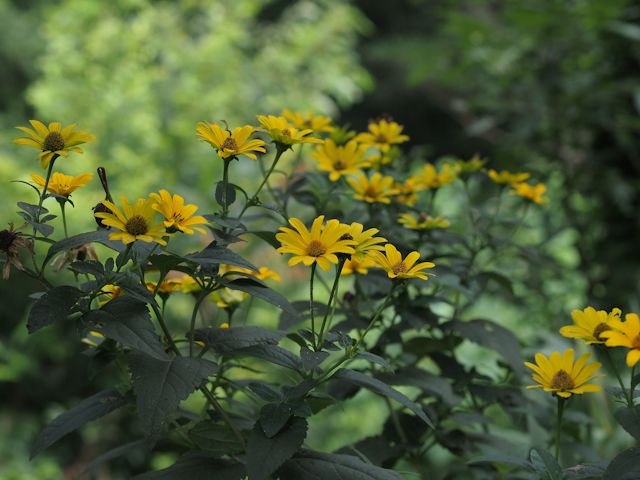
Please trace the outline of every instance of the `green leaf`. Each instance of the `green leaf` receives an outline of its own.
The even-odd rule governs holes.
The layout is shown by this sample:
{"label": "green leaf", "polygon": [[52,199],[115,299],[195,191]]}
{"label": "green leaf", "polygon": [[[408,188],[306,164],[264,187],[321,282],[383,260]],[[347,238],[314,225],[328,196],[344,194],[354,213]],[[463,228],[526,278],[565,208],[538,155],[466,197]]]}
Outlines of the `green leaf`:
{"label": "green leaf", "polygon": [[208,377],[217,371],[217,364],[203,359],[182,357],[175,357],[168,361],[158,360],[142,353],[133,352],[129,354],[129,364],[132,375],[134,391],[137,399],[138,413],[145,432],[151,438],[155,438],[160,434],[167,416],[177,409],[179,403],[197,388]]}
{"label": "green leaf", "polygon": [[119,342],[126,347],[142,352],[156,359],[165,361],[170,360],[155,330],[146,304],[135,299],[124,296],[110,301],[100,310],[105,316],[101,316],[102,323],[100,331],[110,338]]}
{"label": "green leaf", "polygon": [[227,183],[225,189],[225,185],[223,181],[219,181],[216,185],[215,192],[215,198],[217,203],[221,206],[230,206],[235,202],[236,198],[236,192],[233,184]]}
{"label": "green leaf", "polygon": [[565,469],[564,471],[565,475],[562,480],[602,480],[606,466],[585,464],[580,464]]}
{"label": "green leaf", "polygon": [[636,406],[632,408],[626,407],[622,407],[616,410],[614,413],[615,418],[626,431],[637,440],[640,440],[640,406]]}
{"label": "green leaf", "polygon": [[226,329],[217,328],[215,329],[198,329],[196,332],[198,340],[204,340],[209,347],[216,352],[222,354],[227,354],[239,349],[264,344],[275,345],[285,336],[284,332],[277,331],[255,326],[249,326],[245,327],[233,327]]}
{"label": "green leaf", "polygon": [[287,461],[279,473],[280,480],[367,480],[402,480],[402,476],[396,472],[365,463],[357,457],[346,455],[324,453],[307,450],[303,450]]}
{"label": "green leaf", "polygon": [[223,283],[225,287],[236,290],[242,291],[266,301],[276,306],[286,312],[294,316],[298,316],[299,315],[298,311],[294,308],[284,296],[273,290],[249,278],[237,278],[237,279]]}
{"label": "green leaf", "polygon": [[289,423],[271,438],[266,436],[261,426],[257,422],[248,440],[246,458],[247,472],[250,480],[265,480],[274,472],[300,448],[306,436],[308,424],[304,418],[293,417]]}
{"label": "green leaf", "polygon": [[202,265],[223,264],[237,266],[258,272],[257,268],[238,254],[224,247],[214,246],[210,246],[200,251],[186,256],[184,257],[188,260]]}
{"label": "green leaf", "polygon": [[370,390],[377,394],[391,398],[397,401],[417,415],[417,416],[433,429],[434,425],[422,408],[403,394],[377,379],[368,376],[358,371],[347,369],[340,369],[333,375],[332,379],[342,380]]}
{"label": "green leaf", "polygon": [[631,448],[624,451],[614,458],[609,465],[604,473],[603,480],[637,480],[640,476],[640,448]]}
{"label": "green leaf", "polygon": [[226,424],[219,424],[209,420],[205,420],[195,425],[189,432],[189,437],[197,446],[201,450],[217,455],[230,455],[242,452],[243,447],[231,429]]}
{"label": "green leaf", "polygon": [[141,439],[121,445],[106,452],[94,458],[90,463],[86,464],[78,475],[78,478],[82,478],[83,475],[93,470],[97,467],[109,461],[129,453],[134,449],[141,447],[146,447],[147,442],[145,439]]}
{"label": "green leaf", "polygon": [[533,465],[529,461],[503,453],[495,452],[496,453],[491,453],[472,458],[467,462],[468,464],[489,463],[493,464],[493,463],[516,466],[528,470],[534,470]]}
{"label": "green leaf", "polygon": [[127,400],[121,394],[114,390],[105,390],[85,399],[74,407],[58,416],[50,423],[45,428],[37,437],[31,449],[30,458],[33,458],[64,436],[91,421],[101,417],[114,410],[126,404]]}
{"label": "green leaf", "polygon": [[122,242],[118,241],[118,242],[108,240],[109,231],[105,230],[99,230],[97,231],[84,233],[73,236],[58,242],[51,246],[48,251],[43,264],[47,264],[50,259],[59,252],[79,247],[85,244],[96,242],[104,245],[115,250],[120,250],[116,247],[118,243],[122,246]]}
{"label": "green leaf", "polygon": [[554,456],[545,450],[538,448],[532,448],[530,455],[530,460],[535,470],[540,476],[541,480],[562,480],[563,476],[563,472],[561,467],[558,463]]}
{"label": "green leaf", "polygon": [[455,394],[451,382],[447,379],[433,374],[416,367],[409,366],[392,373],[382,373],[376,377],[383,382],[391,385],[408,386],[412,386],[417,387],[428,393],[437,395],[446,403],[451,406],[456,405],[462,401],[462,398]]}
{"label": "green leaf", "polygon": [[246,473],[244,465],[224,460],[213,458],[202,452],[189,452],[181,458],[173,465],[167,468],[154,472],[150,472],[134,477],[134,480],[189,480],[206,479],[225,480],[242,480],[246,477]]}
{"label": "green leaf", "polygon": [[324,351],[312,351],[305,346],[300,347],[300,355],[304,368],[308,370],[312,370],[319,366],[325,359],[329,357],[329,353]]}
{"label": "green leaf", "polygon": [[55,322],[64,320],[73,312],[73,308],[78,300],[84,295],[82,291],[74,287],[68,286],[60,286],[52,289],[47,292],[38,299],[30,310],[27,322],[27,328],[29,333],[33,333],[43,327],[51,324]]}
{"label": "green leaf", "polygon": [[235,350],[227,355],[240,356],[248,356],[261,359],[271,363],[295,370],[300,370],[302,366],[300,359],[295,355],[289,351],[282,348],[276,345],[262,344]]}
{"label": "green leaf", "polygon": [[262,407],[260,414],[259,423],[265,435],[269,438],[271,438],[277,434],[288,422],[292,414],[292,410],[290,406],[282,403],[276,404],[267,404]]}
{"label": "green leaf", "polygon": [[276,249],[281,246],[280,242],[276,238],[274,232],[270,231],[250,231],[245,233],[250,233],[256,236]]}

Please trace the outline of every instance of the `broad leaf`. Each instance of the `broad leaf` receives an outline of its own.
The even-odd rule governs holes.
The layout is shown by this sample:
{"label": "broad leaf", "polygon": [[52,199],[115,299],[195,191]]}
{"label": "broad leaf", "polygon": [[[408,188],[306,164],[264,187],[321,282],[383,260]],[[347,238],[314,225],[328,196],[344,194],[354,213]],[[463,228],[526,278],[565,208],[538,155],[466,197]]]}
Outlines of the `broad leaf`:
{"label": "broad leaf", "polygon": [[242,480],[246,477],[246,473],[244,465],[224,460],[213,458],[202,452],[190,452],[182,457],[173,465],[167,468],[154,472],[150,472],[134,477],[134,480],[189,480],[206,479],[225,480]]}
{"label": "broad leaf", "polygon": [[267,404],[261,409],[259,423],[265,435],[270,438],[276,435],[288,422],[292,414],[292,410],[290,406],[282,403],[277,404]]}
{"label": "broad leaf", "polygon": [[121,394],[114,390],[105,390],[94,395],[84,400],[74,407],[58,416],[49,424],[45,428],[37,437],[32,447],[30,454],[30,458],[34,457],[64,436],[91,421],[101,417],[114,410],[126,404],[127,400]]}
{"label": "broad leaf", "polygon": [[57,321],[65,320],[73,310],[73,308],[78,300],[84,295],[83,292],[74,287],[68,286],[62,286],[51,289],[39,298],[30,310],[27,322],[27,328],[30,334],[43,327],[51,324]]}
{"label": "broad leaf", "polygon": [[285,333],[256,326],[249,326],[245,327],[233,327],[226,329],[200,329],[196,332],[199,340],[203,340],[211,349],[218,353],[223,354],[230,353],[236,350],[252,346],[264,344],[275,345],[284,337]]}
{"label": "broad leaf", "polygon": [[294,316],[298,315],[297,311],[284,296],[275,291],[252,280],[247,278],[238,278],[228,282],[224,282],[224,286],[231,289],[242,291],[266,301],[278,307],[288,313]]}
{"label": "broad leaf", "polygon": [[296,355],[285,349],[276,345],[263,344],[244,348],[233,351],[231,354],[235,356],[248,356],[261,359],[271,363],[295,370],[300,370],[302,366],[300,359]]}
{"label": "broad leaf", "polygon": [[228,455],[242,453],[243,447],[231,429],[226,424],[219,424],[210,420],[205,420],[195,425],[189,432],[189,437],[197,446],[201,450],[217,455]]}
{"label": "broad leaf", "polygon": [[437,395],[446,403],[450,405],[457,405],[462,399],[454,393],[452,385],[449,379],[438,376],[417,367],[412,367],[408,366],[393,373],[384,373],[376,376],[378,379],[387,384],[401,386],[412,386],[417,387],[428,393]]}
{"label": "broad leaf", "polygon": [[609,465],[604,473],[603,480],[637,480],[640,476],[640,448],[631,448],[624,451],[614,458]]}
{"label": "broad leaf", "polygon": [[561,467],[558,463],[554,456],[545,450],[538,448],[533,448],[530,454],[530,459],[534,469],[539,474],[541,479],[548,480],[562,480],[563,476],[563,472]]}
{"label": "broad leaf", "polygon": [[625,430],[637,440],[640,440],[640,406],[636,406],[632,408],[626,407],[619,408],[615,411],[614,415],[616,419]]}
{"label": "broad leaf", "polygon": [[142,449],[147,443],[145,439],[141,439],[121,445],[95,457],[92,461],[84,466],[78,477],[81,478],[86,473],[109,461],[129,453],[133,450],[139,447]]}
{"label": "broad leaf", "polygon": [[257,271],[257,268],[235,252],[224,247],[214,246],[208,246],[208,247],[199,252],[197,252],[184,257],[188,260],[203,265],[213,265],[223,264],[237,266],[248,269],[253,271]]}
{"label": "broad leaf", "polygon": [[47,264],[52,257],[59,252],[79,247],[85,244],[96,242],[117,250],[116,245],[118,244],[123,245],[120,241],[116,242],[108,240],[109,231],[105,230],[99,230],[97,231],[84,233],[70,237],[56,243],[50,247],[43,264]]}

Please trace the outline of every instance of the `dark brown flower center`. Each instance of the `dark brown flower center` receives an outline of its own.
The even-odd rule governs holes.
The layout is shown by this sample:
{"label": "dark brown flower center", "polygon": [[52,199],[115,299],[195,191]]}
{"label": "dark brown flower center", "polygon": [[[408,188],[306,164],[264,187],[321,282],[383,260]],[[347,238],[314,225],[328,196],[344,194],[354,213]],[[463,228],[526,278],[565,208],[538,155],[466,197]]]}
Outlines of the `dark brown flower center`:
{"label": "dark brown flower center", "polygon": [[592,334],[595,339],[599,341],[603,340],[600,335],[604,332],[610,330],[612,328],[605,323],[599,323],[594,329]]}
{"label": "dark brown flower center", "polygon": [[339,238],[339,241],[349,240],[353,240],[353,237],[348,233],[344,234]]}
{"label": "dark brown flower center", "polygon": [[375,198],[378,196],[378,192],[375,187],[371,186],[368,186],[364,193],[365,198],[366,197]]}
{"label": "dark brown flower center", "polygon": [[0,231],[0,250],[7,252],[11,247],[17,235],[16,233],[10,231],[5,229],[5,230]]}
{"label": "dark brown flower center", "polygon": [[222,145],[223,149],[236,150],[238,149],[238,146],[235,140],[232,136],[228,136],[225,140]]}
{"label": "dark brown flower center", "polygon": [[53,152],[58,151],[64,149],[65,145],[65,140],[61,133],[57,131],[52,131],[44,138],[43,145],[43,151],[49,151]]}
{"label": "dark brown flower center", "polygon": [[321,256],[325,254],[327,249],[326,248],[321,242],[316,240],[313,240],[308,244],[307,249],[307,254],[310,256],[317,257]]}
{"label": "dark brown flower center", "polygon": [[636,336],[632,341],[633,348],[640,349],[640,334]]}
{"label": "dark brown flower center", "polygon": [[397,275],[402,273],[406,273],[407,271],[406,265],[405,265],[403,261],[392,266],[392,272]]}
{"label": "dark brown flower center", "polygon": [[284,136],[291,137],[291,132],[289,128],[286,128],[281,130],[281,134]]}
{"label": "dark brown flower center", "polygon": [[135,236],[147,234],[148,230],[148,225],[146,219],[140,215],[133,215],[127,222],[125,226],[126,231],[130,234]]}
{"label": "dark brown flower center", "polygon": [[388,138],[383,134],[378,134],[375,138],[376,143],[388,143]]}
{"label": "dark brown flower center", "polygon": [[572,378],[569,373],[562,369],[561,369],[552,377],[550,384],[551,388],[558,390],[564,391],[573,389],[575,387],[574,382]]}
{"label": "dark brown flower center", "polygon": [[335,170],[339,170],[337,171],[343,170],[345,169],[347,165],[346,164],[343,160],[336,160],[333,165],[334,169]]}

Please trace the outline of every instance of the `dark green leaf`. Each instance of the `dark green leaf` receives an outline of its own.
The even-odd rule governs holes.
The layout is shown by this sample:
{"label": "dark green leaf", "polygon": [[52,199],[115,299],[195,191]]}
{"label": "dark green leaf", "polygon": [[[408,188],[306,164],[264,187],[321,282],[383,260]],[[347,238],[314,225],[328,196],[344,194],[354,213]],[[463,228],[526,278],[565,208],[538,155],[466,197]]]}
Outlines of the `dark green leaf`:
{"label": "dark green leaf", "polygon": [[450,405],[457,405],[462,399],[454,393],[452,386],[449,380],[416,367],[405,367],[393,373],[383,373],[376,376],[383,382],[391,385],[408,386],[414,386],[419,388],[426,392],[437,395],[446,403]]}
{"label": "dark green leaf", "polygon": [[257,268],[235,252],[224,247],[214,246],[210,246],[198,252],[185,256],[186,259],[202,265],[209,265],[213,264],[217,265],[222,264],[237,266],[249,269],[257,272]]}
{"label": "dark green leaf", "polygon": [[139,447],[141,448],[146,446],[147,442],[143,439],[130,442],[112,449],[96,457],[89,463],[84,466],[77,478],[81,478],[84,474],[109,461],[129,453]]}
{"label": "dark green leaf", "polygon": [[329,352],[320,351],[316,352],[311,350],[304,345],[300,350],[300,355],[304,368],[308,370],[312,370],[319,366],[325,359],[329,357]]}
{"label": "dark green leaf", "polygon": [[75,261],[70,264],[69,269],[77,273],[91,275],[95,277],[104,275],[104,268],[100,262],[93,260],[86,260],[84,261]]}
{"label": "dark green leaf", "polygon": [[637,440],[640,440],[640,406],[636,406],[632,408],[626,407],[622,407],[616,410],[614,414],[615,418],[626,431]]}
{"label": "dark green leaf", "polygon": [[296,370],[300,370],[302,366],[300,359],[295,355],[289,351],[282,348],[276,345],[262,344],[235,350],[228,355],[237,356],[248,356],[258,358],[277,365]]}
{"label": "dark green leaf", "polygon": [[368,376],[358,371],[347,369],[340,369],[333,375],[332,379],[339,379],[368,389],[377,394],[391,398],[397,401],[417,415],[422,420],[428,425],[433,428],[433,424],[422,408],[403,394],[377,379]]}
{"label": "dark green leaf", "polygon": [[604,466],[600,465],[595,465],[580,464],[565,469],[564,472],[565,476],[562,478],[565,480],[602,480],[603,476],[605,472],[606,464]]}
{"label": "dark green leaf", "polygon": [[52,257],[59,252],[79,247],[85,244],[96,242],[104,245],[115,250],[121,250],[117,247],[124,245],[119,241],[116,242],[108,240],[109,231],[105,230],[97,230],[99,231],[89,232],[73,236],[56,243],[49,248],[43,264],[47,264]]}
{"label": "dark green leaf", "polygon": [[82,291],[74,287],[68,286],[62,286],[51,289],[39,298],[30,310],[27,322],[27,328],[30,334],[43,327],[51,324],[55,322],[64,320],[73,312],[73,308],[78,300],[84,295]]}
{"label": "dark green leaf", "polygon": [[114,390],[105,390],[85,399],[74,407],[55,418],[37,437],[31,449],[30,458],[34,457],[64,436],[91,421],[101,417],[127,403],[125,398],[121,394]]}
{"label": "dark green leaf", "polygon": [[281,403],[277,404],[267,404],[261,409],[259,423],[265,435],[269,438],[271,438],[277,434],[286,424],[289,420],[292,414],[291,406]]}
{"label": "dark green leaf", "polygon": [[276,345],[283,338],[285,334],[279,331],[266,329],[261,327],[253,326],[245,327],[233,327],[226,329],[217,328],[215,329],[200,329],[196,331],[198,339],[202,339],[214,351],[221,354],[227,354],[239,349],[263,344]]}
{"label": "dark green leaf", "polygon": [[392,369],[389,364],[386,360],[379,356],[369,352],[358,352],[357,357],[379,365],[388,370]]}
{"label": "dark green leaf", "polygon": [[195,480],[204,479],[227,480],[242,480],[246,477],[246,473],[244,465],[224,460],[213,458],[202,452],[190,452],[182,457],[173,466],[154,472],[150,472],[134,477],[134,480]]}
{"label": "dark green leaf", "polygon": [[624,451],[614,458],[609,465],[604,473],[603,480],[637,480],[640,476],[640,448],[631,448]]}
{"label": "dark green leaf", "polygon": [[206,378],[215,373],[217,366],[212,362],[203,359],[182,357],[176,357],[168,361],[161,361],[139,352],[132,352],[129,356],[129,364],[132,374],[134,390],[137,400],[138,411],[145,433],[152,438],[156,438],[160,433],[167,416],[177,409],[179,403],[197,388]]}
{"label": "dark green leaf", "polygon": [[247,471],[250,480],[265,480],[274,472],[300,448],[306,436],[307,430],[307,420],[294,416],[289,423],[276,435],[271,438],[266,436],[261,426],[256,424],[248,440],[246,457]]}
{"label": "dark green leaf", "polygon": [[202,450],[217,455],[227,455],[236,454],[242,452],[243,448],[233,432],[227,425],[216,423],[210,420],[205,420],[195,425],[189,432],[189,436],[194,443]]}
{"label": "dark green leaf", "polygon": [[533,470],[533,465],[527,460],[512,456],[507,454],[497,452],[483,455],[470,459],[467,463],[471,464],[482,463],[495,463],[499,464],[516,466],[525,469],[529,470]]}
{"label": "dark green leaf", "polygon": [[236,198],[236,194],[235,189],[233,184],[227,183],[225,189],[225,184],[222,180],[216,183],[215,198],[217,203],[221,206],[230,206],[235,202]]}
{"label": "dark green leaf", "polygon": [[252,280],[247,278],[239,278],[228,282],[224,282],[225,287],[236,290],[242,291],[266,301],[276,306],[294,316],[298,315],[297,311],[289,302],[286,298],[279,293]]}
{"label": "dark green leaf", "polygon": [[165,254],[154,254],[149,257],[149,262],[156,268],[161,272],[165,274],[174,269],[186,260],[179,256],[169,253]]}
{"label": "dark green leaf", "polygon": [[324,453],[307,450],[303,450],[287,461],[279,473],[279,480],[402,480],[402,476],[396,472],[365,463],[357,457],[344,455]]}
{"label": "dark green leaf", "polygon": [[541,480],[562,480],[563,476],[562,468],[558,463],[554,456],[545,450],[538,448],[532,448],[530,455],[530,460],[535,470],[540,476]]}
{"label": "dark green leaf", "polygon": [[277,249],[281,246],[280,242],[275,238],[275,233],[271,231],[252,231],[248,232],[256,236],[264,241],[273,247]]}
{"label": "dark green leaf", "polygon": [[43,206],[39,208],[37,204],[31,204],[24,202],[17,202],[17,206],[26,212],[33,218],[35,218],[39,215],[43,214],[48,213],[48,210]]}

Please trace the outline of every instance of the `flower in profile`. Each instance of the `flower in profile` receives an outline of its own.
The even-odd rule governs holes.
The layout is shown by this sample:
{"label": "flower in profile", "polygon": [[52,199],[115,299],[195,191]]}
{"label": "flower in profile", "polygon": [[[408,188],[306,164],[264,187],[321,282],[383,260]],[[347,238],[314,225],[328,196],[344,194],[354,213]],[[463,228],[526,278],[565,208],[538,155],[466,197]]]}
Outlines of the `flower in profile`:
{"label": "flower in profile", "polygon": [[487,174],[491,180],[498,184],[505,184],[509,185],[524,182],[530,177],[530,173],[512,173],[506,170],[499,172],[491,168],[487,173]]}
{"label": "flower in profile", "polygon": [[455,161],[455,166],[459,173],[472,173],[480,170],[486,164],[486,160],[482,160],[480,156],[476,154],[470,160],[466,161],[459,159]]}
{"label": "flower in profile", "polygon": [[368,146],[379,148],[381,151],[386,152],[392,147],[390,145],[404,143],[410,139],[407,135],[402,134],[403,126],[391,120],[381,119],[382,120],[369,122],[368,128],[368,132],[362,133],[356,136],[355,140]]}
{"label": "flower in profile", "polygon": [[155,281],[146,281],[145,285],[147,289],[150,293],[157,293],[162,296],[166,297],[172,293],[182,290],[180,283],[169,279],[164,279],[159,284]]}
{"label": "flower in profile", "polygon": [[26,127],[15,127],[30,136],[28,137],[20,137],[14,140],[14,143],[33,147],[41,151],[39,157],[43,168],[47,168],[54,157],[60,156],[67,157],[70,152],[84,153],[79,145],[95,140],[95,136],[86,132],[80,131],[74,131],[76,124],[72,124],[62,128],[61,122],[53,122],[49,123],[48,127],[43,123],[37,120],[29,120],[33,129]]}
{"label": "flower in profile", "polygon": [[290,218],[289,222],[296,230],[286,227],[280,227],[280,233],[276,234],[276,239],[283,245],[276,250],[280,253],[288,253],[293,255],[287,263],[292,266],[302,262],[305,266],[310,266],[315,263],[325,271],[329,269],[331,263],[338,264],[338,254],[354,254],[355,240],[342,237],[349,233],[349,226],[345,225],[334,219],[328,221],[324,225],[324,214],[314,219],[310,231],[298,218]]}
{"label": "flower in profile", "polygon": [[231,289],[226,287],[213,291],[208,300],[215,303],[219,308],[226,309],[232,309],[236,307],[246,299],[250,295],[242,291]]}
{"label": "flower in profile", "polygon": [[637,314],[633,313],[625,314],[625,320],[624,322],[617,318],[610,319],[608,324],[612,329],[601,332],[600,337],[606,340],[606,347],[625,347],[629,349],[626,358],[626,362],[629,367],[633,367],[640,359],[640,319]]}
{"label": "flower in profile", "polygon": [[395,246],[389,243],[385,245],[385,253],[374,251],[369,254],[374,259],[378,266],[384,269],[387,273],[389,278],[398,278],[402,279],[419,278],[423,280],[428,280],[428,273],[423,270],[434,268],[435,264],[431,262],[426,262],[416,263],[420,257],[419,251],[412,251],[403,259],[401,254]]}
{"label": "flower in profile", "polygon": [[416,177],[408,177],[404,182],[395,184],[395,188],[400,192],[396,197],[396,201],[403,204],[411,207],[414,206],[418,199],[417,192],[424,190],[424,187],[420,181],[420,179]]}
{"label": "flower in profile", "polygon": [[512,184],[513,189],[512,194],[520,196],[537,204],[544,204],[548,202],[548,198],[544,197],[543,196],[546,190],[545,184],[540,183],[536,185],[532,185],[522,182],[524,183],[518,183]]}
{"label": "flower in profile", "polygon": [[293,112],[288,109],[283,109],[282,114],[292,125],[301,130],[310,129],[316,132],[332,132],[335,128],[331,125],[332,119],[326,116],[315,115],[310,112],[303,114],[299,112]]}
{"label": "flower in profile", "polygon": [[259,267],[258,272],[245,268],[235,266],[231,266],[226,270],[229,272],[238,272],[243,273],[254,276],[260,280],[274,279],[274,281],[281,282],[281,275],[267,267]]}
{"label": "flower in profile", "polygon": [[95,216],[102,219],[103,224],[116,229],[117,231],[110,233],[109,240],[120,240],[127,245],[138,240],[150,243],[154,241],[162,245],[166,245],[168,243],[161,237],[170,235],[165,232],[163,223],[155,223],[155,210],[153,209],[154,199],[150,198],[144,199],[138,199],[134,205],[131,205],[125,197],[121,195],[122,210],[113,203],[106,200],[102,202],[112,213],[102,212],[96,212]]}
{"label": "flower in profile", "polygon": [[309,143],[323,143],[323,140],[310,136],[313,132],[311,128],[303,129],[298,129],[292,125],[282,116],[265,115],[258,115],[258,119],[260,123],[275,143],[289,147],[294,144]]}
{"label": "flower in profile", "polygon": [[425,165],[418,176],[420,182],[424,188],[431,189],[437,189],[455,181],[458,177],[458,173],[455,167],[449,163],[444,163],[439,171],[437,171],[434,165],[430,164]]}
{"label": "flower in profile", "polygon": [[116,285],[111,284],[107,284],[102,287],[100,293],[103,300],[99,300],[99,304],[105,304],[114,299],[124,295],[124,290]]}
{"label": "flower in profile", "polygon": [[372,228],[365,230],[362,224],[355,222],[349,226],[349,229],[347,235],[353,239],[355,243],[353,247],[355,251],[351,256],[351,258],[357,261],[362,262],[369,253],[373,251],[383,251],[384,247],[381,245],[387,241],[385,238],[375,236],[379,231],[377,228]]}
{"label": "flower in profile", "polygon": [[370,203],[378,202],[388,204],[391,202],[391,197],[395,195],[399,192],[394,186],[394,178],[390,176],[384,176],[377,172],[370,177],[359,171],[355,173],[355,178],[348,178],[347,181],[354,191],[353,198],[357,200],[361,200]]}
{"label": "flower in profile", "polygon": [[417,230],[424,230],[440,228],[447,228],[450,226],[450,222],[442,216],[433,217],[423,213],[419,217],[411,213],[403,213],[398,217],[398,222],[408,229]]}
{"label": "flower in profile", "polygon": [[353,258],[347,259],[345,263],[342,268],[341,275],[348,275],[354,273],[362,275],[368,274],[368,270],[377,266],[376,262],[369,256],[367,255],[360,261]]}
{"label": "flower in profile", "polygon": [[[91,173],[86,173],[76,176],[66,175],[55,171],[51,176],[47,188],[48,191],[57,195],[68,197],[77,189],[87,184],[94,175]],[[35,174],[31,175],[32,180],[42,188],[44,188],[45,183],[45,179],[39,175]]]}
{"label": "flower in profile", "polygon": [[6,280],[10,277],[10,267],[12,265],[19,270],[24,270],[24,267],[20,259],[19,250],[21,248],[25,248],[33,255],[35,255],[33,244],[33,241],[25,238],[23,236],[20,232],[15,229],[13,224],[9,222],[9,228],[0,231],[0,252],[4,252],[5,256],[3,263],[2,272],[3,279]]}
{"label": "flower in profile", "polygon": [[151,207],[165,217],[164,225],[168,233],[182,232],[191,235],[196,231],[205,235],[206,231],[202,228],[195,226],[208,223],[204,217],[193,215],[199,208],[194,204],[185,205],[184,198],[177,194],[171,195],[167,190],[163,189],[158,193],[151,193],[150,196],[154,201]]}
{"label": "flower in profile", "polygon": [[574,310],[570,313],[575,324],[562,327],[560,330],[560,334],[567,338],[582,339],[588,344],[603,344],[606,340],[600,335],[604,332],[612,329],[611,320],[619,320],[621,313],[620,308],[614,308],[610,313],[603,310],[596,311],[593,307],[588,307],[583,310]]}
{"label": "flower in profile", "polygon": [[525,362],[525,365],[533,371],[532,378],[538,385],[530,385],[526,388],[541,388],[546,392],[551,392],[559,397],[568,398],[573,394],[580,394],[599,391],[603,388],[599,385],[588,383],[595,378],[605,375],[593,375],[602,365],[597,362],[586,364],[591,354],[587,353],[583,354],[574,362],[574,349],[568,349],[561,354],[555,351],[548,358],[540,352],[535,355],[535,363]]}
{"label": "flower in profile", "polygon": [[253,152],[262,153],[266,153],[265,142],[259,139],[251,139],[250,137],[256,130],[253,126],[247,125],[233,129],[233,132],[227,129],[223,129],[215,122],[209,123],[201,122],[197,124],[196,130],[200,138],[211,145],[215,148],[219,157],[224,159],[242,154],[256,161],[258,156]]}
{"label": "flower in profile", "polygon": [[370,164],[368,160],[363,158],[366,148],[354,141],[350,141],[343,146],[337,146],[333,140],[329,139],[312,151],[311,156],[317,160],[321,171],[329,172],[329,179],[332,181],[337,181],[344,175],[356,173],[359,169],[368,167]]}
{"label": "flower in profile", "polygon": [[191,294],[199,292],[201,290],[201,286],[194,278],[187,274],[185,274],[180,277],[169,280],[178,286],[177,290],[183,293]]}

